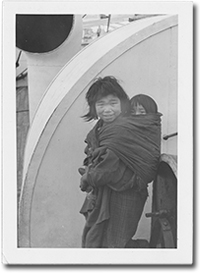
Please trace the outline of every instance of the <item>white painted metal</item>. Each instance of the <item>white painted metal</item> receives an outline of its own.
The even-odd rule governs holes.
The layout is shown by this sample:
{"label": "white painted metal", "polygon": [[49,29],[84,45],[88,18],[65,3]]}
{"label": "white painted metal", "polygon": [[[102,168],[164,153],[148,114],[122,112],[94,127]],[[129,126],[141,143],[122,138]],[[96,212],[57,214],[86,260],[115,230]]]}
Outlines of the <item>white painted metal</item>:
{"label": "white painted metal", "polygon": [[81,49],[82,29],[82,19],[80,15],[74,15],[73,20],[73,25],[70,33],[66,40],[57,48],[55,50],[45,53],[38,53],[24,52],[26,56],[28,69],[28,78],[29,100],[30,121],[31,123],[36,112],[37,108],[49,85],[52,80],[68,61]]}

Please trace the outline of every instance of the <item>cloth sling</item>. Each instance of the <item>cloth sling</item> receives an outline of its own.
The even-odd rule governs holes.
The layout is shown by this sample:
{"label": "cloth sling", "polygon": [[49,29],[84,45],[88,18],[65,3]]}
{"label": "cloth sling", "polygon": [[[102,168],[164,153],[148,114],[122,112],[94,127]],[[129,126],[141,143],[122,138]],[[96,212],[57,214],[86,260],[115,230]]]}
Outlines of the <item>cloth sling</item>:
{"label": "cloth sling", "polygon": [[88,141],[93,143],[93,145],[100,147],[100,149],[93,153],[93,161],[95,161],[95,157],[97,157],[100,152],[102,148],[107,148],[113,151],[127,166],[147,183],[151,182],[155,177],[157,169],[160,153],[161,131],[161,116],[160,112],[155,114],[137,115],[133,115],[129,117],[118,117],[114,122],[105,124],[99,128],[97,137],[96,129],[91,131],[88,135]]}

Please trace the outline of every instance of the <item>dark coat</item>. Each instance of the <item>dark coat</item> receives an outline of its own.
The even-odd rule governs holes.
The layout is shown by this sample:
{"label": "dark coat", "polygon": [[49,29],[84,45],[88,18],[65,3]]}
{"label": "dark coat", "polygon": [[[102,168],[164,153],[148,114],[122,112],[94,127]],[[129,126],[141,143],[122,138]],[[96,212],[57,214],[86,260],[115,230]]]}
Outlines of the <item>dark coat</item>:
{"label": "dark coat", "polygon": [[[147,184],[153,180],[156,172],[157,163],[160,153],[160,125],[159,118],[155,117],[148,119],[144,122],[139,119],[130,120],[127,124],[123,118],[118,119],[111,124],[103,126],[101,121],[91,130],[86,139],[87,146],[85,151],[88,155],[85,161],[85,165],[89,166],[87,172],[87,182],[93,189],[87,196],[82,208],[80,212],[86,216],[86,224],[83,233],[82,242],[82,246],[88,248],[124,248],[128,242],[135,234],[147,197]],[[149,130],[145,130],[146,136],[141,132],[149,126]],[[140,150],[138,144],[143,147]]]}

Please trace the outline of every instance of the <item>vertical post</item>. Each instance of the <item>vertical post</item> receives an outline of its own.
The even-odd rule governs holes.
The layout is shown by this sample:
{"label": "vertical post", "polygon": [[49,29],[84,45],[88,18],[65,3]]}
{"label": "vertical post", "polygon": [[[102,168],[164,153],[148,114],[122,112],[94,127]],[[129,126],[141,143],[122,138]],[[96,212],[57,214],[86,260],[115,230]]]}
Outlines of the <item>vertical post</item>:
{"label": "vertical post", "polygon": [[107,29],[107,33],[109,30],[110,21],[111,17],[111,14],[109,14],[108,17]]}

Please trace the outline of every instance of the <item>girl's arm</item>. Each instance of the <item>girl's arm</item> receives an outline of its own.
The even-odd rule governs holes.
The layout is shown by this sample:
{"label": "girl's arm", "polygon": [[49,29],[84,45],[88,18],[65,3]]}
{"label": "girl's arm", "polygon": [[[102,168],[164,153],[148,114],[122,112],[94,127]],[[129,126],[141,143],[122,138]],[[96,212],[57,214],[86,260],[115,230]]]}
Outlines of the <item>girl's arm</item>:
{"label": "girl's arm", "polygon": [[101,162],[94,167],[88,169],[87,175],[85,175],[84,179],[86,180],[88,184],[94,187],[98,187],[101,186],[106,185],[113,189],[114,190],[118,191],[122,191],[133,187],[134,183],[135,185],[136,176],[115,154],[115,153],[108,149],[107,149],[104,155],[101,155]]}

